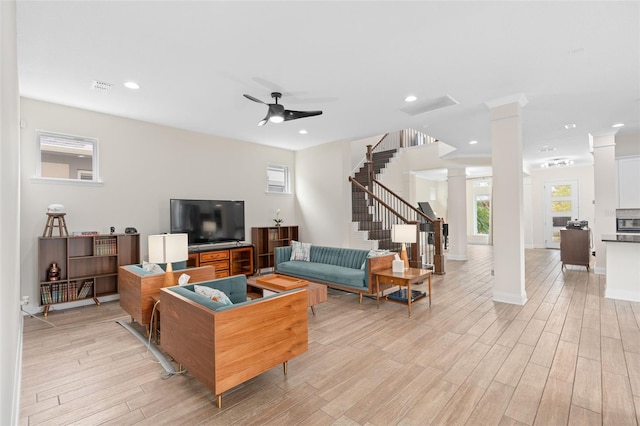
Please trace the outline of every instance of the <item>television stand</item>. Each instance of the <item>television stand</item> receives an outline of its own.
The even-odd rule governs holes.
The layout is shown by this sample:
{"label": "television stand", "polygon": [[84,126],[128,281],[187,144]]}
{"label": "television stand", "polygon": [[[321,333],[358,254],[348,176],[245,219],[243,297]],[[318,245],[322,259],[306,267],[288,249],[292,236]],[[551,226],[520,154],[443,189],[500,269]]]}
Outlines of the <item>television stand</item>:
{"label": "television stand", "polygon": [[189,247],[189,256],[187,262],[187,267],[195,267],[211,265],[215,268],[215,274],[216,278],[242,274],[249,276],[254,273],[254,248],[252,244],[244,243],[229,242],[231,243],[208,244],[193,246]]}

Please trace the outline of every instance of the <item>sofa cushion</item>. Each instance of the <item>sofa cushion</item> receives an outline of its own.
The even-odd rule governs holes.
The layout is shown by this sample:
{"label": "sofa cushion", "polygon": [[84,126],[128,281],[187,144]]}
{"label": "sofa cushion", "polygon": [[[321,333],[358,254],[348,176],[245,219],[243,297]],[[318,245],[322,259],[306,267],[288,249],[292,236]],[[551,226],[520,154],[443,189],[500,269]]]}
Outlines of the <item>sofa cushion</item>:
{"label": "sofa cushion", "polygon": [[360,269],[361,265],[367,259],[368,250],[364,250],[345,248],[341,248],[317,246],[312,246],[310,253],[310,261],[320,263],[333,265],[356,269]]}
{"label": "sofa cushion", "polygon": [[[247,297],[247,284],[245,275],[236,275],[229,277],[225,277],[213,280],[196,283],[201,286],[207,286],[218,289],[224,292],[234,304],[246,301]],[[195,284],[191,284],[189,285],[179,287],[185,289],[186,289],[195,294],[194,288]],[[171,287],[173,290],[175,287]]]}
{"label": "sofa cushion", "polygon": [[277,272],[302,278],[341,285],[349,286],[357,288],[361,288],[365,287],[365,271],[359,269],[359,263],[357,269],[325,263],[297,261],[287,261],[282,263],[278,264]]}
{"label": "sofa cushion", "polygon": [[186,298],[202,305],[210,309],[214,310],[226,306],[222,303],[214,301],[207,297],[197,293],[187,287],[194,287],[192,286],[178,286],[174,287],[170,287],[167,289]]}
{"label": "sofa cushion", "polygon": [[214,301],[222,303],[225,305],[229,305],[233,304],[227,295],[221,290],[201,285],[194,285],[194,289],[196,293],[200,294]]}

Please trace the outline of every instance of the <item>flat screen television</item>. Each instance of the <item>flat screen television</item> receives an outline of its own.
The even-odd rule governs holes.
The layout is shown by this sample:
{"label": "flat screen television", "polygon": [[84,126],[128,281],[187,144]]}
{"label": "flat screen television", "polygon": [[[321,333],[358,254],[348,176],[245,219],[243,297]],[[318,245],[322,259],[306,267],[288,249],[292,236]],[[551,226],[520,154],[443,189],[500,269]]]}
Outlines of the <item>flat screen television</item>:
{"label": "flat screen television", "polygon": [[216,200],[204,200],[170,199],[170,222],[171,233],[187,233],[189,245],[245,241],[244,201]]}

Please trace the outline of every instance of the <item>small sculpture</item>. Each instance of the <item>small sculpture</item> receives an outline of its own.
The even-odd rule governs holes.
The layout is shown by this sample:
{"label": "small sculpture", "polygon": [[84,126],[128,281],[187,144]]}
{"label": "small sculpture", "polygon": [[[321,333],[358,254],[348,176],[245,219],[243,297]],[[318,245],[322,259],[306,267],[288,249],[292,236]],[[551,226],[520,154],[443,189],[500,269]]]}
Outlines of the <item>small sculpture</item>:
{"label": "small sculpture", "polygon": [[61,271],[56,262],[53,262],[47,271],[47,276],[49,281],[56,281],[60,279]]}

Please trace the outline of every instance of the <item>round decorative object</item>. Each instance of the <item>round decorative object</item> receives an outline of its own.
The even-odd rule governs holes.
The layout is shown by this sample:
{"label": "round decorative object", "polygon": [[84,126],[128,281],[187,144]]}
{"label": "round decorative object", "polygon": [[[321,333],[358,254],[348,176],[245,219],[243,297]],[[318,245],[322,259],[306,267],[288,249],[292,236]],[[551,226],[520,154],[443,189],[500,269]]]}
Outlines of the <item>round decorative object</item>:
{"label": "round decorative object", "polygon": [[60,279],[61,274],[61,270],[58,266],[57,263],[53,262],[47,271],[47,276],[49,281],[56,281]]}

